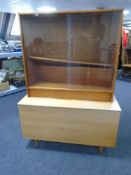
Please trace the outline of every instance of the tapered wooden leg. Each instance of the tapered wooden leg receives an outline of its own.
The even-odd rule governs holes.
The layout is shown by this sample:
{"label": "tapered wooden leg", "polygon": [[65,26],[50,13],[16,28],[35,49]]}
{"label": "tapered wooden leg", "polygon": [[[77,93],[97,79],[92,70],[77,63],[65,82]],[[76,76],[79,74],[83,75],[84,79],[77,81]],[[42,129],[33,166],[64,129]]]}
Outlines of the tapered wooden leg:
{"label": "tapered wooden leg", "polygon": [[104,149],[104,147],[99,146],[98,149],[99,153],[102,154]]}
{"label": "tapered wooden leg", "polygon": [[126,73],[122,72],[122,78],[125,78],[125,74]]}
{"label": "tapered wooden leg", "polygon": [[34,145],[37,146],[38,146],[39,141],[34,139],[33,138]]}

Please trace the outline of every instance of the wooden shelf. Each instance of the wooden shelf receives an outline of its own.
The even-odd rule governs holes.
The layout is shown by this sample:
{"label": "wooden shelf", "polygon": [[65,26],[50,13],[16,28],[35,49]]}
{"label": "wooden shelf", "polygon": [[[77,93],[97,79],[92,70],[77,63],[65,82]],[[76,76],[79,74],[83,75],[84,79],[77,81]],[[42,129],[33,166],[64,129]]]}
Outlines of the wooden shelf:
{"label": "wooden shelf", "polygon": [[123,64],[122,67],[127,67],[131,68],[131,64]]}
{"label": "wooden shelf", "polygon": [[39,82],[41,83],[37,83],[33,85],[28,87],[30,89],[57,89],[58,91],[58,89],[62,90],[60,89],[74,91],[76,90],[79,91],[87,91],[102,92],[110,92],[108,93],[112,92],[112,88],[103,87],[93,86],[77,85],[71,85],[59,83],[49,83]]}
{"label": "wooden shelf", "polygon": [[63,60],[51,58],[40,57],[34,56],[29,56],[29,59],[36,61],[41,61],[51,63],[57,63],[69,65],[74,66],[79,66],[86,67],[90,66],[88,67],[104,68],[108,69],[112,69],[115,67],[111,64],[99,63],[87,62],[77,61]]}

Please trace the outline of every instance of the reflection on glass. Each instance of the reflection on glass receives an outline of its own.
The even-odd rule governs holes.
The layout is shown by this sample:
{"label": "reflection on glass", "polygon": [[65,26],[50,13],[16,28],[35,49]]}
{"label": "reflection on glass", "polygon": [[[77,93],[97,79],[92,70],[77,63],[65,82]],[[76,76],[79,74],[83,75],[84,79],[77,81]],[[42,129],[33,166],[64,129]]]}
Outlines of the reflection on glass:
{"label": "reflection on glass", "polygon": [[49,14],[36,16],[34,15],[22,16],[21,18],[24,37],[24,41],[27,53],[27,64],[29,76],[29,85],[35,85],[64,88],[68,88],[85,89],[89,87],[101,89],[105,88],[110,89],[112,85],[116,55],[117,44],[117,34],[119,30],[120,22],[120,12],[110,12],[102,13],[104,12],[98,13],[89,13],[67,14]]}

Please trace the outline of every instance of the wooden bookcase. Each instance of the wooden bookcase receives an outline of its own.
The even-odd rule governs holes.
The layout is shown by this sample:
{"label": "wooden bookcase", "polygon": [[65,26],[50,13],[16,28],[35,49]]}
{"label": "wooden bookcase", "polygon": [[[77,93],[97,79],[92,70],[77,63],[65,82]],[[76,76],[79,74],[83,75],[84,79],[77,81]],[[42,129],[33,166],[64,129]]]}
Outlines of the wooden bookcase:
{"label": "wooden bookcase", "polygon": [[84,11],[66,12],[59,12],[48,14],[20,14],[21,30],[22,41],[23,45],[24,61],[26,77],[27,95],[30,97],[54,97],[59,98],[93,100],[108,101],[112,101],[114,91],[116,75],[119,50],[122,21],[122,9],[109,9],[107,10]]}

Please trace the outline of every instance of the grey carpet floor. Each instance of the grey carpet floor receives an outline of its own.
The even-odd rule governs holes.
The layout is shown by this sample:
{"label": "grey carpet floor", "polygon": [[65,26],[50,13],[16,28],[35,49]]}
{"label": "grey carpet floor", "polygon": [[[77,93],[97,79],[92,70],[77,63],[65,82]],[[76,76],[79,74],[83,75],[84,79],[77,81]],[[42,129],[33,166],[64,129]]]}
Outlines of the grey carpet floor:
{"label": "grey carpet floor", "polygon": [[115,149],[107,148],[102,156],[97,151],[95,147],[78,145],[59,143],[41,141],[36,148],[32,142],[33,141],[23,139],[20,126],[20,123],[17,106],[17,102],[25,95],[25,91],[0,98],[0,175],[64,175],[131,175],[131,83],[118,80],[116,84],[116,89],[115,93],[120,105],[122,109],[119,130],[117,142],[117,146]]}

